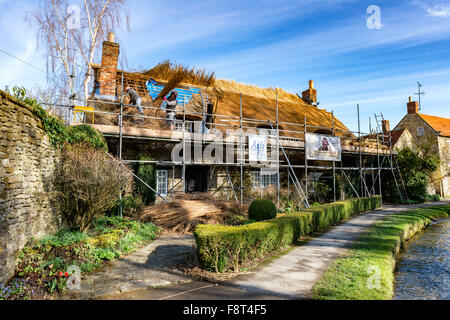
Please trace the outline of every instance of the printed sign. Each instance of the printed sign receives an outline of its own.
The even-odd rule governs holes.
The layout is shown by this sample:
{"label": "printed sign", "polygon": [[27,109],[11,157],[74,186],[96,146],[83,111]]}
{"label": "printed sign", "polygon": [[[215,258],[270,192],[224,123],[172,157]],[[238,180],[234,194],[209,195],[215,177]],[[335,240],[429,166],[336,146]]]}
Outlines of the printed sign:
{"label": "printed sign", "polygon": [[306,147],[307,159],[310,160],[336,161],[341,161],[341,146],[339,137],[335,137],[323,135],[315,134],[306,134]]}
{"label": "printed sign", "polygon": [[267,161],[267,136],[265,135],[249,135],[249,161]]}

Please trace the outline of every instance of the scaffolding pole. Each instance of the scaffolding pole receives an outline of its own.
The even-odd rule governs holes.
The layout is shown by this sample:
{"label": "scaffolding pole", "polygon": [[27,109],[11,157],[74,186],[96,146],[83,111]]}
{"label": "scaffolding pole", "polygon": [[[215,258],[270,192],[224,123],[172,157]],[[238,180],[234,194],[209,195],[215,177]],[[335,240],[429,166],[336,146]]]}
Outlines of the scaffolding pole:
{"label": "scaffolding pole", "polygon": [[308,117],[304,116],[304,155],[305,169],[305,195],[307,199],[308,197],[308,169],[307,150],[306,138],[307,132],[307,118]]}
{"label": "scaffolding pole", "polygon": [[[335,203],[336,201],[336,181],[335,166],[335,162],[333,159],[333,197]],[[332,133],[333,137],[335,136],[334,123],[334,111],[332,111]]]}
{"label": "scaffolding pole", "polygon": [[182,170],[183,190],[183,195],[184,193],[185,195],[187,186],[186,181],[186,131],[186,127],[185,123],[186,119],[186,112],[185,108],[186,104],[186,99],[184,96],[183,109],[183,121],[182,125],[183,137],[183,147]]}
{"label": "scaffolding pole", "polygon": [[277,208],[280,208],[280,159],[280,155],[279,150],[280,152],[279,135],[279,112],[278,95],[278,91],[276,91],[276,124],[277,136],[276,134],[277,140],[277,153],[276,151],[277,159]]}
{"label": "scaffolding pole", "polygon": [[358,103],[357,105],[357,109],[358,127],[358,138],[359,154],[359,158],[360,178],[360,182],[359,180],[360,187],[360,191],[361,197],[364,193],[363,179],[364,179],[362,171],[362,157],[361,142],[361,138],[360,119],[360,108]]}
{"label": "scaffolding pole", "polygon": [[243,206],[243,161],[244,157],[243,150],[243,140],[242,142],[243,136],[242,117],[243,112],[242,111],[242,92],[240,95],[240,198],[240,205]]}
{"label": "scaffolding pole", "polygon": [[[122,153],[123,143],[123,92],[123,88],[124,76],[122,72],[121,83],[121,99],[120,106],[119,127],[119,160],[122,161],[123,159]],[[119,198],[120,202],[119,209],[119,214],[122,219],[123,216],[123,208],[122,199],[122,195],[120,192]]]}

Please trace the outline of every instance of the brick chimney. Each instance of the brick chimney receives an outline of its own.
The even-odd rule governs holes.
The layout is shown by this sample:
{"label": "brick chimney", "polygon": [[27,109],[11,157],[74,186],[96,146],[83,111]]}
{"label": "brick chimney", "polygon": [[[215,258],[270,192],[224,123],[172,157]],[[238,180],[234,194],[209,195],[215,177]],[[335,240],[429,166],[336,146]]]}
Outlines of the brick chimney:
{"label": "brick chimney", "polygon": [[313,104],[317,103],[317,91],[318,90],[314,89],[314,84],[313,80],[310,80],[309,83],[309,89],[303,92],[302,93],[302,99],[311,104]]}
{"label": "brick chimney", "polygon": [[409,101],[407,105],[407,113],[410,114],[417,114],[418,112],[418,102],[414,101],[413,102],[411,97],[409,97]]}
{"label": "brick chimney", "polygon": [[116,80],[118,61],[120,49],[119,44],[114,42],[115,38],[114,33],[110,32],[108,35],[107,41],[103,41],[103,46],[101,67],[99,73],[98,80],[100,88],[100,95],[106,98],[115,99],[116,97]]}
{"label": "brick chimney", "polygon": [[389,120],[383,120],[382,123],[382,127],[383,133],[384,135],[388,135],[390,131],[390,124]]}

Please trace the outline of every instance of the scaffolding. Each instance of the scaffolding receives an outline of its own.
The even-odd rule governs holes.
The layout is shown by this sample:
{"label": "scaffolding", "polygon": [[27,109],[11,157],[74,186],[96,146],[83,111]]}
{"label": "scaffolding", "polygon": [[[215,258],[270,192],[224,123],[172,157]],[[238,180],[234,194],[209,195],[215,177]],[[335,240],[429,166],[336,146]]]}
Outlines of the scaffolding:
{"label": "scaffolding", "polygon": [[[112,141],[117,141],[116,156],[119,160],[127,164],[148,163],[172,168],[173,179],[177,168],[181,169],[181,180],[172,185],[166,196],[155,191],[165,202],[169,195],[175,196],[177,192],[187,193],[186,170],[187,166],[211,166],[211,177],[216,168],[222,168],[226,175],[226,195],[243,205],[245,199],[244,191],[250,187],[244,185],[244,171],[248,169],[267,169],[267,162],[251,163],[247,159],[249,148],[245,130],[267,135],[267,139],[276,148],[271,150],[275,157],[277,204],[280,208],[280,194],[281,184],[280,175],[286,171],[286,179],[288,199],[294,191],[305,207],[309,207],[308,197],[314,192],[314,183],[317,183],[317,172],[331,172],[333,199],[337,201],[337,175],[341,177],[340,182],[345,181],[357,198],[382,194],[381,172],[388,170],[392,172],[401,200],[407,199],[406,193],[396,159],[396,152],[392,149],[392,136],[384,134],[377,129],[376,134],[362,132],[358,104],[357,108],[358,132],[335,128],[334,112],[332,115],[331,128],[309,124],[306,115],[303,123],[280,122],[278,118],[278,95],[275,102],[276,108],[275,121],[243,117],[244,99],[240,93],[239,116],[222,115],[216,112],[208,113],[207,103],[209,103],[206,91],[200,92],[203,109],[200,113],[186,108],[188,102],[185,96],[179,104],[183,110],[177,110],[176,129],[173,131],[156,128],[141,128],[131,125],[125,125],[123,121],[138,117],[144,121],[148,119],[166,121],[166,117],[158,116],[159,111],[165,107],[141,106],[144,110],[153,110],[153,116],[124,112],[125,107],[135,108],[135,105],[124,104],[123,89],[119,101],[112,101],[91,99],[87,100],[74,99],[73,103],[85,106],[42,104],[53,110],[57,108],[67,110],[62,114],[78,116],[78,121],[66,118],[66,124],[71,125],[84,124],[91,125]],[[176,161],[172,159],[162,159],[147,161],[123,157],[123,146],[131,141],[151,143],[156,142],[174,145],[179,144],[183,146],[182,158]],[[331,136],[338,136],[346,143],[342,144],[342,161],[325,161],[308,160],[306,150],[306,134],[315,132],[327,132]],[[212,144],[217,143],[219,137],[223,137],[219,144],[232,147],[233,155],[237,155],[237,161],[210,159],[193,160],[187,158],[187,144],[191,149],[191,142],[202,150]],[[93,120],[100,115],[117,117],[117,126],[100,124]],[[233,182],[230,168],[238,169],[240,183]],[[282,129],[282,125],[298,128],[295,130]],[[113,112],[104,109],[105,105],[115,108]],[[182,191],[174,190],[182,183]],[[354,179],[353,173],[357,173],[357,183]],[[85,115],[80,122],[79,113]],[[262,194],[260,182],[258,191]],[[202,120],[190,120],[194,117]]]}

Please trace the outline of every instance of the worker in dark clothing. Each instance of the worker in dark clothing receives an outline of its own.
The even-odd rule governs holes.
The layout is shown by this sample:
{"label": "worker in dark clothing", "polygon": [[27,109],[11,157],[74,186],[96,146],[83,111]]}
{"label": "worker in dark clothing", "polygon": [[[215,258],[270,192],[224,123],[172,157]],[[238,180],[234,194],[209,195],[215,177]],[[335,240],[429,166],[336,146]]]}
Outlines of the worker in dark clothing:
{"label": "worker in dark clothing", "polygon": [[175,91],[173,91],[168,98],[163,98],[166,103],[166,118],[167,124],[168,124],[171,131],[175,130],[174,129],[174,127],[175,115],[176,115],[175,110],[176,110],[178,93]]}

